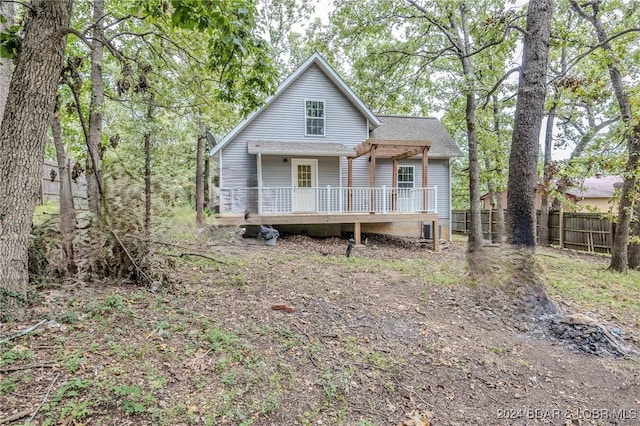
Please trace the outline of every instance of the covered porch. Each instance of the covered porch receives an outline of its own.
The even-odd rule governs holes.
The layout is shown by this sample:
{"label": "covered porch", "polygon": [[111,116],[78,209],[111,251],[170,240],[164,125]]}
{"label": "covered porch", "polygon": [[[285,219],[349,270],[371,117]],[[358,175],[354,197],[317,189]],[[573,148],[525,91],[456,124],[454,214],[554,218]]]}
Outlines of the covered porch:
{"label": "covered porch", "polygon": [[[353,224],[355,243],[360,243],[361,223],[421,222],[430,224],[432,229],[437,229],[438,218],[437,205],[437,187],[427,185],[427,156],[431,143],[426,141],[368,139],[354,148],[335,143],[318,143],[263,141],[248,141],[248,153],[256,155],[257,188],[219,188],[218,197],[219,214],[218,219],[220,224],[252,225],[267,224],[273,225],[334,224]],[[318,186],[318,158],[339,157],[347,160],[347,187],[342,186],[343,178],[339,176],[335,185]],[[400,185],[398,181],[398,162],[422,154],[422,180],[414,186]],[[290,186],[274,186],[271,182],[265,183],[266,178],[273,179],[270,174],[265,175],[264,169],[277,171],[272,160],[278,156],[282,156],[281,164],[291,163]],[[363,156],[369,156],[369,187],[354,186],[354,160]],[[385,184],[391,182],[391,186],[379,185],[376,178],[376,159],[391,159],[392,177],[385,176]],[[341,167],[336,167],[334,173],[343,174]]]}

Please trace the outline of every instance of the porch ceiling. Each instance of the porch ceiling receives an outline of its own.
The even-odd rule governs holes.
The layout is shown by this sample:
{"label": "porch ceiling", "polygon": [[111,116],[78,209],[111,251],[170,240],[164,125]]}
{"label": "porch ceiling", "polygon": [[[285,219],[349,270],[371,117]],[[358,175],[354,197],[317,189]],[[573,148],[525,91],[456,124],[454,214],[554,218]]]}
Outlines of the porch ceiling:
{"label": "porch ceiling", "polygon": [[316,156],[347,157],[355,156],[356,152],[351,148],[339,143],[318,143],[298,142],[276,141],[248,141],[247,146],[249,154],[278,155],[282,155],[291,156],[295,155]]}
{"label": "porch ceiling", "polygon": [[400,160],[413,157],[419,155],[428,150],[431,146],[431,142],[423,140],[400,140],[378,139],[368,139],[355,147],[356,154],[354,158],[369,154],[379,158],[389,158],[395,160]]}

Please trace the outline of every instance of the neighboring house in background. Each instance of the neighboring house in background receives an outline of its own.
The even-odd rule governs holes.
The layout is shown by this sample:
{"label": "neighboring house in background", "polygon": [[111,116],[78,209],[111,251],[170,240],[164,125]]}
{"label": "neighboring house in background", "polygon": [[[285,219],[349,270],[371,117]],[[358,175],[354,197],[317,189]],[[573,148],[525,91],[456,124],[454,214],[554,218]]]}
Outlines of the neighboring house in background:
{"label": "neighboring house in background", "polygon": [[218,224],[277,225],[280,230],[321,235],[336,235],[352,231],[358,244],[361,232],[419,236],[426,231],[439,230],[441,238],[449,238],[451,209],[450,166],[452,159],[463,154],[442,124],[435,118],[376,116],[346,84],[319,54],[315,53],[283,82],[262,108],[254,112],[238,125],[211,150],[212,162],[216,165],[217,197],[210,204],[218,209]]}
{"label": "neighboring house in background", "polygon": [[[566,192],[567,197],[572,201],[574,211],[581,212],[595,211],[598,212],[607,212],[611,209],[617,214],[618,203],[611,201],[617,188],[621,188],[623,181],[622,177],[613,175],[611,176],[605,176],[597,173],[594,177],[586,178],[580,185],[569,188]],[[568,203],[565,206],[566,210],[572,206]]]}
{"label": "neighboring house in background", "polygon": [[[616,190],[621,187],[623,180],[620,176],[605,176],[601,174],[597,174],[593,177],[585,178],[579,185],[573,186],[566,190],[566,200],[564,204],[564,209],[579,212],[600,212],[605,213],[612,209],[617,214],[617,202],[611,202],[612,198]],[[488,193],[481,196],[482,209],[490,209],[490,202]],[[536,196],[536,209],[541,209],[541,191],[537,191]],[[507,197],[506,192],[503,195],[503,204],[506,209]]]}

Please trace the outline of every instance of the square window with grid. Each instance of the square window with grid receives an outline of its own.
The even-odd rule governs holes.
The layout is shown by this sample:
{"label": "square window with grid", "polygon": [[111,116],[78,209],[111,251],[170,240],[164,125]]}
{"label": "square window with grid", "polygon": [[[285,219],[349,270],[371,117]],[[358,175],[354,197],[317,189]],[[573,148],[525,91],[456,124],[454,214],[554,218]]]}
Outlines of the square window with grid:
{"label": "square window with grid", "polygon": [[306,103],[305,113],[306,123],[306,135],[318,135],[323,136],[325,133],[325,108],[324,101],[312,101],[308,100]]}
{"label": "square window with grid", "polygon": [[414,166],[398,166],[397,172],[398,174],[398,188],[414,188]]}

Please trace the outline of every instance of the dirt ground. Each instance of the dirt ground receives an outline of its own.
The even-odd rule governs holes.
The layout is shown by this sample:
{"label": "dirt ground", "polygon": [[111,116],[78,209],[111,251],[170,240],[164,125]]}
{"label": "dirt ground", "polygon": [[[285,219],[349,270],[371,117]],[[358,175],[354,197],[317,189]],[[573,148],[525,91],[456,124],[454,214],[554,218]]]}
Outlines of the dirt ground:
{"label": "dirt ground", "polygon": [[[206,252],[223,263],[204,258],[180,265],[175,273],[180,282],[172,291],[152,293],[127,285],[109,287],[72,283],[43,290],[41,302],[31,309],[31,318],[19,324],[0,325],[0,337],[8,336],[47,317],[49,321],[30,334],[0,345],[4,364],[0,365],[0,420],[28,411],[14,424],[56,424],[385,425],[640,425],[640,363],[637,357],[593,356],[548,336],[544,328],[528,325],[527,318],[515,315],[508,297],[463,285],[466,280],[464,244],[458,241],[437,254],[417,247],[414,240],[370,239],[366,247],[355,248],[350,259],[345,259],[346,240],[290,236],[269,247],[254,239],[233,239],[224,244],[208,244]],[[616,324],[628,347],[638,350],[638,324]],[[582,312],[582,308],[567,301],[557,303],[566,312]],[[602,257],[593,256],[593,262],[604,262]]]}

